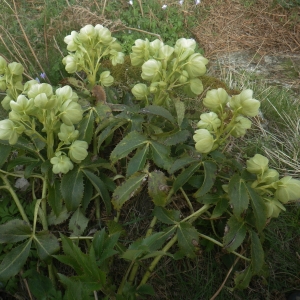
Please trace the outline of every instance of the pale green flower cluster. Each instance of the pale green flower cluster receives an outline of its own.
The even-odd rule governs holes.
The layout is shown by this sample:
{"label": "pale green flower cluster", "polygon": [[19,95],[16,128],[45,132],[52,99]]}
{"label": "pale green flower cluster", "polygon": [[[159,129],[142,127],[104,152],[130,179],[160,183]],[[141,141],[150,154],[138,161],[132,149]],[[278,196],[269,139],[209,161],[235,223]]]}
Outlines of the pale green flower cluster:
{"label": "pale green flower cluster", "polygon": [[198,129],[195,131],[194,140],[196,143],[195,147],[198,152],[203,153],[208,153],[216,149],[221,145],[226,142],[229,136],[237,137],[241,137],[245,135],[247,130],[251,128],[252,122],[246,117],[253,117],[257,115],[259,111],[260,103],[258,100],[252,98],[253,91],[248,89],[243,91],[238,95],[230,97],[223,88],[207,91],[206,97],[202,100],[205,107],[212,111],[208,113],[201,114],[200,119],[197,125]]}
{"label": "pale green flower cluster", "polygon": [[281,204],[285,204],[290,201],[294,201],[300,199],[300,180],[294,179],[290,176],[286,176],[280,179],[279,178],[279,173],[274,169],[270,169],[268,165],[269,161],[267,158],[257,153],[253,158],[247,160],[247,171],[257,176],[257,180],[253,182],[252,186],[264,199],[267,210],[267,216],[270,218],[274,217],[278,217],[281,211],[285,211],[285,207]]}
{"label": "pale green flower cluster", "polygon": [[3,99],[1,103],[3,107],[7,110],[9,109],[9,101],[15,98],[23,91],[23,87],[22,82],[23,78],[22,74],[24,70],[24,67],[19,63],[14,62],[8,64],[5,59],[1,56],[0,57],[0,91],[6,91],[6,97]]}
{"label": "pale green flower cluster", "polygon": [[[47,146],[47,155],[53,165],[53,173],[66,173],[73,168],[73,163],[80,163],[87,155],[88,144],[84,141],[77,140],[78,132],[74,126],[82,120],[83,115],[83,111],[81,107],[78,103],[78,97],[76,93],[72,91],[71,86],[66,86],[57,89],[54,93],[51,85],[44,83],[40,84],[34,80],[25,83],[23,94],[19,95],[15,100],[10,100],[9,105],[10,106],[9,119],[0,121],[0,139],[4,140],[8,140],[11,145],[15,144],[18,140],[19,136],[23,133],[33,139],[37,138]],[[69,150],[67,154],[61,150]],[[45,136],[39,133],[44,132]],[[58,145],[56,151],[54,148]],[[37,124],[36,120],[40,121]]]}
{"label": "pale green flower cluster", "polygon": [[72,31],[71,34],[65,37],[64,41],[67,45],[67,50],[70,51],[68,55],[63,58],[63,63],[67,72],[70,73],[74,73],[82,70],[87,74],[87,78],[92,88],[97,83],[103,86],[111,86],[114,80],[109,71],[103,71],[99,77],[97,73],[100,67],[102,57],[108,56],[111,61],[113,66],[124,63],[124,54],[120,51],[122,50],[120,44],[111,36],[111,32],[105,27],[99,24],[95,26],[91,25],[87,25],[80,29],[80,32]]}
{"label": "pale green flower cluster", "polygon": [[161,41],[157,39],[151,42],[147,39],[143,40],[139,39],[135,41],[135,44],[132,48],[132,52],[130,55],[132,66],[141,66],[142,70],[141,76],[143,80],[147,81],[151,84],[148,85],[141,83],[135,85],[132,89],[133,95],[139,100],[144,100],[148,105],[151,99],[151,104],[168,106],[170,99],[170,94],[175,88],[182,87],[188,95],[199,95],[203,90],[203,86],[201,81],[198,77],[205,74],[208,60],[198,53],[195,53],[196,43],[193,39],[180,38],[173,47],[166,45]]}

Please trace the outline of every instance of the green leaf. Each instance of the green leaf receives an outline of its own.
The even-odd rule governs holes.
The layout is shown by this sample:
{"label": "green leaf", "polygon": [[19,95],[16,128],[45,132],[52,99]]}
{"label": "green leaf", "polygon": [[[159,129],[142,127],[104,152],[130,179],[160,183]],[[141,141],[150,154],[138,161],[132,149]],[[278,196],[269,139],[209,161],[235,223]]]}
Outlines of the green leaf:
{"label": "green leaf", "polygon": [[225,229],[225,234],[223,240],[224,248],[231,252],[237,249],[242,243],[245,238],[247,230],[245,223],[239,220],[234,216],[232,216],[229,220]]}
{"label": "green leaf", "polygon": [[164,207],[167,203],[167,199],[169,188],[167,184],[167,178],[164,174],[163,172],[156,170],[149,174],[148,187],[148,192],[153,201],[156,206],[160,206]]}
{"label": "green leaf", "polygon": [[39,159],[26,156],[20,156],[12,160],[8,163],[8,168],[7,166],[8,171],[12,170],[15,166],[20,165],[24,165],[26,166],[34,164],[40,161]]}
{"label": "green leaf", "polygon": [[127,167],[127,172],[126,176],[128,177],[135,173],[136,172],[142,170],[145,166],[146,161],[148,156],[149,148],[149,144],[147,144],[141,149],[137,150],[135,154],[130,160]]}
{"label": "green leaf", "polygon": [[9,279],[11,277],[16,275],[21,269],[25,263],[29,255],[32,240],[30,239],[29,239],[22,244],[14,248],[4,256],[3,260],[0,265],[0,281],[5,281]]}
{"label": "green leaf", "polygon": [[137,289],[137,293],[140,295],[146,295],[155,296],[156,293],[155,292],[152,286],[148,284],[142,284],[144,285],[140,285]]}
{"label": "green leaf", "polygon": [[112,163],[114,163],[120,159],[127,156],[130,152],[147,142],[147,138],[143,135],[135,131],[133,131],[126,135],[115,148],[112,152],[110,156]]}
{"label": "green leaf", "polygon": [[244,211],[248,208],[249,202],[249,197],[247,191],[246,185],[243,179],[242,180],[238,174],[235,174],[231,179],[229,183],[228,190],[228,194],[230,199],[230,203],[233,208],[233,213],[238,219]]}
{"label": "green leaf", "polygon": [[196,161],[198,162],[193,163],[186,169],[180,174],[178,176],[175,180],[173,184],[173,187],[174,193],[178,191],[192,176],[194,173],[198,171],[200,166],[201,166],[201,162]]}
{"label": "green leaf", "polygon": [[47,231],[43,231],[38,233],[34,236],[34,240],[37,250],[38,256],[43,260],[48,259],[49,257],[60,249],[59,243],[57,238],[51,233]]}
{"label": "green leaf", "polygon": [[234,280],[235,284],[235,288],[240,289],[244,289],[248,287],[253,274],[252,273],[251,268],[248,266],[246,269],[241,272],[237,272],[236,271]]}
{"label": "green leaf", "polygon": [[249,231],[249,232],[251,240],[251,262],[252,270],[254,275],[259,274],[264,264],[264,251],[258,235],[257,234],[257,233],[252,230]]}
{"label": "green leaf", "polygon": [[112,115],[112,111],[110,106],[106,104],[98,102],[97,103],[95,107],[94,107],[97,114],[99,118],[99,121],[103,121],[101,120],[108,118]]}
{"label": "green leaf", "polygon": [[174,173],[185,166],[195,162],[199,162],[199,160],[195,158],[189,156],[187,157],[181,158],[176,160],[170,167],[168,170],[169,173],[172,174]]}
{"label": "green leaf", "polygon": [[172,161],[170,158],[170,148],[164,145],[154,141],[151,141],[152,158],[154,162],[157,166],[166,170],[169,168],[172,163]]}
{"label": "green leaf", "polygon": [[247,187],[251,202],[251,204],[255,218],[256,227],[259,232],[261,232],[265,226],[267,221],[267,216],[266,207],[264,201],[261,196],[254,191],[251,187],[249,183],[249,186],[248,183],[246,187]]}
{"label": "green leaf", "polygon": [[183,222],[185,223],[180,223],[180,225],[177,230],[178,244],[180,248],[185,254],[188,257],[195,257],[195,245],[197,245],[199,241],[199,237],[198,232],[190,223],[187,223]]}
{"label": "green leaf", "polygon": [[174,124],[175,124],[175,120],[171,113],[168,110],[161,106],[160,106],[151,105],[146,107],[142,109],[141,108],[141,113],[148,114],[152,115],[159,116],[169,121]]}
{"label": "green leaf", "polygon": [[59,215],[57,217],[53,211],[50,212],[47,217],[47,221],[48,225],[57,225],[62,223],[68,219],[70,214],[66,208],[65,206],[64,206],[61,211]]}
{"label": "green leaf", "polygon": [[208,193],[206,194],[201,197],[196,199],[197,202],[204,204],[217,204],[220,199],[221,199],[225,196],[218,194],[212,194]]}
{"label": "green leaf", "polygon": [[217,218],[219,218],[227,209],[229,205],[229,201],[225,198],[221,198],[217,203],[215,207],[211,216],[212,219]]}
{"label": "green leaf", "polygon": [[8,145],[0,144],[0,154],[1,152],[0,159],[0,169],[6,161],[10,154],[12,149],[10,145]]}
{"label": "green leaf", "polygon": [[26,222],[22,220],[14,219],[16,220],[11,220],[6,223],[2,225],[0,225],[0,244],[5,243],[14,243],[19,242],[26,239],[30,237],[32,232],[30,225]]}
{"label": "green leaf", "polygon": [[112,203],[116,210],[120,210],[124,203],[134,196],[134,195],[139,189],[142,185],[148,175],[147,174],[135,173],[120,186],[118,186],[113,194],[112,199]]}
{"label": "green leaf", "polygon": [[217,167],[215,163],[208,161],[204,161],[203,163],[205,174],[205,176],[203,184],[199,190],[195,193],[194,197],[196,197],[197,198],[202,196],[209,192],[213,186],[216,178]]}
{"label": "green leaf", "polygon": [[86,141],[89,145],[91,141],[93,136],[94,130],[94,114],[93,110],[89,110],[89,111],[80,122],[78,125],[79,134],[78,139],[79,140]]}
{"label": "green leaf", "polygon": [[180,220],[180,211],[176,210],[168,210],[162,207],[156,206],[153,211],[154,216],[159,220],[165,224],[176,225]]}
{"label": "green leaf", "polygon": [[89,221],[89,219],[85,217],[80,208],[78,207],[76,211],[73,214],[69,222],[69,228],[72,232],[71,236],[79,236],[83,233],[87,226]]}
{"label": "green leaf", "polygon": [[[17,143],[13,145],[13,148],[15,148],[31,152],[32,153],[37,154],[37,152],[32,142],[31,142],[25,138],[21,136],[18,139]],[[8,141],[0,140],[0,144],[7,145],[9,145]]]}
{"label": "green leaf", "polygon": [[177,115],[177,122],[179,127],[180,127],[182,123],[185,116],[185,106],[184,102],[183,102],[179,100],[180,101],[175,101],[175,107]]}
{"label": "green leaf", "polygon": [[84,194],[82,200],[82,209],[84,212],[87,208],[90,202],[93,195],[93,185],[90,180],[86,180],[84,184]]}
{"label": "green leaf", "polygon": [[164,139],[160,139],[160,142],[167,146],[177,145],[177,144],[185,142],[191,135],[189,130],[182,130],[174,133],[168,134],[168,136],[163,138]]}
{"label": "green leaf", "polygon": [[81,200],[83,196],[84,189],[83,180],[83,175],[80,169],[76,166],[75,165],[74,169],[65,174],[61,182],[61,193],[64,199],[66,206],[69,211],[73,211],[77,209],[79,207]]}
{"label": "green leaf", "polygon": [[48,186],[48,202],[56,216],[59,216],[62,210],[62,197],[60,189],[60,181],[56,179],[52,185],[50,183]]}
{"label": "green leaf", "polygon": [[91,172],[85,169],[82,169],[83,172],[93,185],[94,187],[100,195],[100,196],[104,202],[106,208],[107,214],[110,214],[111,212],[111,206],[110,197],[107,189],[106,186],[100,178]]}
{"label": "green leaf", "polygon": [[24,174],[24,178],[29,178],[31,176],[34,169],[42,164],[42,161],[41,160],[25,167]]}

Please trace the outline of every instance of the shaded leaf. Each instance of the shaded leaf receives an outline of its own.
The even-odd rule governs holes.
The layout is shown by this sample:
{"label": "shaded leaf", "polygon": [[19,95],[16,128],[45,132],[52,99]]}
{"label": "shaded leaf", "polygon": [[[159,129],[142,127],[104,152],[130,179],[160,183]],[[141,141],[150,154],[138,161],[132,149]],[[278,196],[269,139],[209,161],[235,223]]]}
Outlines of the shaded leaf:
{"label": "shaded leaf", "polygon": [[176,223],[177,225],[180,220],[180,211],[176,210],[168,210],[162,207],[156,206],[153,211],[154,216],[159,220],[165,224],[175,225]]}
{"label": "shaded leaf", "polygon": [[203,184],[200,189],[196,192],[194,196],[197,198],[202,196],[210,191],[214,184],[216,177],[216,175],[217,167],[215,163],[208,161],[204,161],[203,164],[205,175],[204,181]]}
{"label": "shaded leaf", "polygon": [[199,162],[199,160],[195,158],[189,156],[187,157],[181,158],[176,160],[170,167],[168,170],[169,173],[172,174],[174,173],[185,166],[195,162]]}
{"label": "shaded leaf", "polygon": [[161,106],[150,105],[146,107],[142,109],[141,108],[141,113],[148,114],[152,115],[159,116],[169,121],[174,124],[175,124],[175,120],[171,113],[168,110]]}
{"label": "shaded leaf", "polygon": [[126,176],[128,177],[135,173],[136,172],[142,170],[145,166],[146,161],[148,156],[149,148],[149,144],[146,144],[142,149],[138,149],[135,154],[130,160],[127,167],[127,172]]}
{"label": "shaded leaf", "polygon": [[170,157],[170,148],[164,145],[154,141],[151,141],[152,158],[154,162],[157,166],[166,170],[169,168],[172,163],[172,161]]}
{"label": "shaded leaf", "polygon": [[[37,152],[32,142],[21,136],[18,139],[17,143],[13,145],[13,148],[15,148],[28,151],[32,153],[37,154]],[[9,145],[8,141],[0,140],[0,144],[7,145]]]}
{"label": "shaded leaf", "polygon": [[12,149],[10,145],[5,145],[0,143],[0,154],[1,152],[0,159],[0,169],[6,161],[10,154]]}
{"label": "shaded leaf", "polygon": [[180,127],[182,123],[185,116],[185,106],[184,102],[183,102],[179,100],[174,102],[177,116],[177,122],[179,127]]}
{"label": "shaded leaf", "polygon": [[78,125],[78,129],[79,133],[78,140],[86,141],[89,145],[91,141],[94,133],[94,114],[93,110],[89,110],[89,111],[80,122]]}
{"label": "shaded leaf", "polygon": [[64,206],[61,211],[59,215],[57,217],[53,211],[50,212],[47,217],[47,221],[48,225],[57,225],[62,223],[68,219],[70,214],[70,213],[66,208],[65,206]]}
{"label": "shaded leaf", "polygon": [[85,217],[80,208],[78,207],[76,211],[75,211],[70,219],[69,224],[69,228],[72,232],[71,236],[79,236],[83,233],[87,226],[89,221],[89,219]]}
{"label": "shaded leaf", "polygon": [[251,264],[252,270],[254,275],[259,273],[261,270],[264,264],[264,251],[261,243],[259,237],[256,232],[255,232],[251,230],[249,232],[251,240]]}
{"label": "shaded leaf", "polygon": [[27,156],[19,156],[9,162],[7,168],[9,170],[11,170],[18,165],[23,165],[27,166],[33,164],[38,163],[40,160],[36,158],[34,158]]}
{"label": "shaded leaf", "polygon": [[225,198],[221,198],[217,203],[215,207],[211,216],[211,218],[219,218],[227,209],[229,205],[229,201]]}
{"label": "shaded leaf", "polygon": [[234,280],[235,284],[235,288],[240,289],[244,289],[248,287],[253,274],[252,273],[251,268],[248,266],[246,269],[241,272],[237,272],[236,271]]}
{"label": "shaded leaf", "polygon": [[14,243],[19,242],[26,239],[30,237],[32,232],[31,227],[28,223],[23,220],[14,219],[16,220],[11,220],[6,223],[2,225],[0,225],[0,243]]}
{"label": "shaded leaf", "polygon": [[82,201],[82,209],[84,212],[87,208],[90,202],[93,195],[93,185],[90,180],[86,180],[84,184],[84,192],[83,197],[81,203]]}
{"label": "shaded leaf", "polygon": [[34,236],[34,240],[37,250],[38,256],[43,260],[48,259],[49,257],[60,249],[59,243],[57,238],[51,233],[47,231],[43,231],[38,233]]}
{"label": "shaded leaf", "polygon": [[48,186],[48,202],[56,216],[59,216],[62,210],[62,197],[60,189],[60,181],[56,179],[52,185],[50,183]]}
{"label": "shaded leaf", "polygon": [[199,241],[199,237],[198,232],[190,223],[180,223],[180,225],[177,230],[178,244],[180,248],[185,254],[188,257],[194,257],[195,255],[195,245],[197,245]]}
{"label": "shaded leaf", "polygon": [[153,201],[155,205],[164,207],[167,203],[167,199],[169,188],[167,184],[167,178],[164,174],[163,172],[155,170],[149,174],[148,187],[148,192]]}
{"label": "shaded leaf", "polygon": [[178,131],[174,133],[168,134],[168,136],[163,139],[160,139],[161,143],[162,143],[167,146],[177,145],[177,144],[185,142],[191,135],[189,130],[181,130],[183,131]]}

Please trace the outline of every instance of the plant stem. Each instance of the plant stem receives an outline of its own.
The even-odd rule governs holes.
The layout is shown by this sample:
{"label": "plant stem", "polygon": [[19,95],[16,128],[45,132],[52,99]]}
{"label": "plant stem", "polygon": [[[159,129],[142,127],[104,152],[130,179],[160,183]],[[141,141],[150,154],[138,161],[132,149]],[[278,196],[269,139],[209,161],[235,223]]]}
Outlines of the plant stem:
{"label": "plant stem", "polygon": [[45,175],[45,177],[43,181],[42,195],[41,208],[42,212],[41,214],[39,210],[39,215],[41,219],[43,227],[44,230],[48,230],[48,226],[46,217],[47,215],[47,197],[46,199],[47,193],[47,175]]}
{"label": "plant stem", "polygon": [[183,195],[186,200],[192,214],[193,212],[194,214],[194,209],[188,197],[182,187],[181,186],[180,191],[181,191]]}
{"label": "plant stem", "polygon": [[134,261],[132,261],[129,267],[126,272],[126,273],[123,277],[120,285],[117,292],[118,295],[122,294],[123,289],[125,284],[130,271],[134,263]]}
{"label": "plant stem", "polygon": [[[212,206],[208,204],[206,204],[203,206],[198,210],[181,221],[181,223],[189,220],[191,221],[188,221],[191,223],[200,215],[206,211]],[[190,220],[191,218],[192,220]]]}
{"label": "plant stem", "polygon": [[10,184],[6,176],[4,176],[0,174],[0,178],[2,179],[5,184],[6,185],[2,187],[6,189],[10,192],[10,193],[15,202],[16,206],[17,206],[20,213],[24,221],[26,221],[29,225],[30,223],[22,205],[18,197],[13,189]]}

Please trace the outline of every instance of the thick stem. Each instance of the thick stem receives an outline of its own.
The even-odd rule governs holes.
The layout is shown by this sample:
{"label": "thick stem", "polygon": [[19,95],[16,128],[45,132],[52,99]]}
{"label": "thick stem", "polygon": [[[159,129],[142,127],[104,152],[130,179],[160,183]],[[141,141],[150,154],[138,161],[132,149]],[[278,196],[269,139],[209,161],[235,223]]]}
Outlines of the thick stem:
{"label": "thick stem", "polygon": [[42,212],[39,211],[39,216],[41,219],[43,227],[44,230],[48,230],[47,217],[47,197],[46,199],[47,193],[47,175],[46,175],[43,181],[42,197],[41,206],[41,210]]}
{"label": "thick stem", "polygon": [[183,189],[184,188],[180,188],[180,192],[181,191],[183,195],[186,200],[192,214],[193,212],[194,214],[194,209],[188,197]]}

